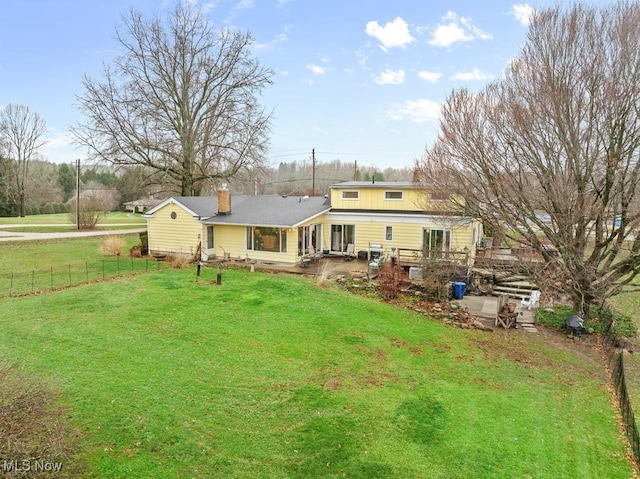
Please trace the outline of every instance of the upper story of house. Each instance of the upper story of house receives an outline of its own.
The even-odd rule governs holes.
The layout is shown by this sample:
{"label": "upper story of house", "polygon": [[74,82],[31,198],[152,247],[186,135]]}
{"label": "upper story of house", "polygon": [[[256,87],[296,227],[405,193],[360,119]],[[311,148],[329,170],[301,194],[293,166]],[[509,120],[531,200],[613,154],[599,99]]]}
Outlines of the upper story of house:
{"label": "upper story of house", "polygon": [[376,182],[350,181],[331,185],[331,193],[330,198],[332,211],[364,211],[387,212],[391,211],[423,213],[427,212],[438,213],[452,212],[452,206],[450,200],[450,194],[434,188],[430,188],[418,183],[406,182]]}

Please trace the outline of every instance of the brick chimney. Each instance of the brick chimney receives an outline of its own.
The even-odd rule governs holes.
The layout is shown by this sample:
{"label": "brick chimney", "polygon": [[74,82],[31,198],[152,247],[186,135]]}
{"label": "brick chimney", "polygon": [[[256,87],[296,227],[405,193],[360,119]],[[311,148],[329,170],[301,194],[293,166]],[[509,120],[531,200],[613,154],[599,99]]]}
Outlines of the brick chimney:
{"label": "brick chimney", "polygon": [[420,183],[423,178],[423,173],[421,169],[416,167],[413,171],[413,177],[412,179],[413,183]]}
{"label": "brick chimney", "polygon": [[231,201],[230,192],[228,189],[226,184],[224,184],[217,190],[218,200],[218,215],[229,215],[231,212]]}

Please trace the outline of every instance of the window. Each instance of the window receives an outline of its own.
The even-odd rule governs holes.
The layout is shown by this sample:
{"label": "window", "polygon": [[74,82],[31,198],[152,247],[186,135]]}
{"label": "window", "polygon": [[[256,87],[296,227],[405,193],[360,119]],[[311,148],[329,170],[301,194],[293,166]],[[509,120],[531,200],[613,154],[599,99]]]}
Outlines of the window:
{"label": "window", "polygon": [[210,250],[214,249],[214,227],[212,226],[207,226],[206,229],[206,233],[207,239],[206,237],[207,245],[207,249]]}
{"label": "window", "polygon": [[172,211],[170,215],[171,219],[176,219],[177,217],[177,213],[174,211]]}
{"label": "window", "polygon": [[393,227],[391,226],[386,226],[385,229],[385,240],[388,241],[392,241],[393,239]]}
{"label": "window", "polygon": [[342,199],[354,200],[358,200],[359,198],[359,191],[342,191]]}
{"label": "window", "polygon": [[423,244],[424,256],[430,258],[444,258],[448,256],[448,253],[451,249],[451,230],[433,229],[423,229]]}
{"label": "window", "polygon": [[287,228],[259,227],[247,227],[247,250],[264,251],[282,253],[287,253]]}
{"label": "window", "polygon": [[388,200],[402,200],[403,198],[403,192],[401,191],[385,191],[385,199]]}

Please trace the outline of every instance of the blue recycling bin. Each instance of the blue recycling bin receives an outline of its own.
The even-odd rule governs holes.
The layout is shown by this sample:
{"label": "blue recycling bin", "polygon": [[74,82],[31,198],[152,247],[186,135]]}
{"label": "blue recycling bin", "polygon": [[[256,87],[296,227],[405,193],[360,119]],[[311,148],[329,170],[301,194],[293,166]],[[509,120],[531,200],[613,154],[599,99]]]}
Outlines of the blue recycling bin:
{"label": "blue recycling bin", "polygon": [[463,299],[466,287],[466,284],[463,282],[453,282],[453,295],[455,299]]}

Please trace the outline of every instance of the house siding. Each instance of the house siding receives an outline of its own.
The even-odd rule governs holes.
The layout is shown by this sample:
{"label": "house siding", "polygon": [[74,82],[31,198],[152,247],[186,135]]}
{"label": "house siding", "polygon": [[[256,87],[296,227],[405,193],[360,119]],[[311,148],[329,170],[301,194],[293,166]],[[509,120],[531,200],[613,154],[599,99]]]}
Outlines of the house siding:
{"label": "house siding", "polygon": [[[192,214],[177,203],[169,203],[159,209],[154,213],[153,218],[147,219],[148,229],[148,233],[149,249],[152,254],[184,254],[195,255],[200,241],[204,236],[203,225]],[[171,218],[171,212],[176,213],[175,219]]]}
{"label": "house siding", "polygon": [[[330,228],[331,224],[355,224],[355,241],[356,251],[368,250],[370,244],[381,244],[386,252],[391,252],[391,247],[407,249],[422,249],[423,233],[424,228],[441,229],[450,229],[452,233],[452,250],[462,250],[465,246],[471,250],[472,233],[475,222],[467,219],[463,220],[457,218],[421,215],[410,215],[392,214],[388,215],[359,213],[343,213],[331,212],[326,215],[325,222],[323,227],[325,244],[329,244]],[[385,227],[390,225],[393,229],[393,239],[389,242],[385,237]]]}

